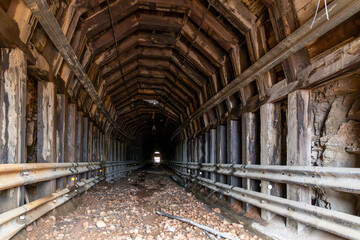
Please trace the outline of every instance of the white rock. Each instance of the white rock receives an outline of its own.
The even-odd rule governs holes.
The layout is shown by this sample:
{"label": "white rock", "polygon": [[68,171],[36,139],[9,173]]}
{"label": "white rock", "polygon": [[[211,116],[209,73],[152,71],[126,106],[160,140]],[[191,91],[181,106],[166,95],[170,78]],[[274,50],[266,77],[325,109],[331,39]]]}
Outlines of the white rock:
{"label": "white rock", "polygon": [[106,227],[106,225],[103,221],[98,221],[97,223],[96,221],[96,225],[98,228],[102,228]]}
{"label": "white rock", "polygon": [[175,232],[176,230],[174,227],[170,226],[168,226],[167,229],[168,232]]}

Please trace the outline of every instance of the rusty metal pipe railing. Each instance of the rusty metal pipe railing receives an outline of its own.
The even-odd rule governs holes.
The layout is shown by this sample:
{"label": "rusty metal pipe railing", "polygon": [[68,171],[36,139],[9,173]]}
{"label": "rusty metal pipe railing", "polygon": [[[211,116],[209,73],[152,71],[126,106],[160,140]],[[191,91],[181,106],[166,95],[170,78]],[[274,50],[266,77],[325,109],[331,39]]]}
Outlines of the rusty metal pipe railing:
{"label": "rusty metal pipe railing", "polygon": [[329,188],[338,191],[360,194],[360,168],[317,167],[309,166],[291,166],[269,165],[249,165],[231,164],[197,163],[191,162],[187,163],[175,162],[173,166],[186,168],[192,170],[199,170],[205,172],[215,173],[237,177],[248,178],[290,184],[295,184],[312,187],[320,187]]}
{"label": "rusty metal pipe railing", "polygon": [[[199,163],[178,163],[173,164],[169,163],[169,166],[173,169],[175,173],[200,185],[208,189],[252,205],[271,212],[297,221],[321,230],[329,232],[348,239],[359,239],[360,217],[349,214],[323,208],[300,202],[245,189],[222,183],[195,175],[188,172],[182,172],[175,168],[182,167],[189,169],[193,168],[203,170],[207,170],[210,172],[220,172],[230,174],[229,168],[235,171],[251,169],[252,171],[268,169],[268,171],[278,172],[279,170],[286,171],[288,167],[292,173],[297,173],[304,174],[304,169],[309,167],[301,169],[297,167],[281,166],[240,165],[229,166],[230,164],[221,165],[211,164],[202,164],[206,167],[195,166]],[[330,168],[330,173],[326,172],[327,168],[317,167],[315,172],[319,175],[332,175],[338,177],[346,174],[347,169],[348,174],[354,176],[359,180],[359,174],[358,170],[349,168],[342,168],[340,171],[339,168]],[[297,181],[296,184],[302,185],[302,182]],[[242,177],[249,177],[251,175],[242,175]],[[302,178],[306,179],[305,174]],[[265,175],[268,173],[260,173]],[[312,175],[307,176],[312,178]]]}
{"label": "rusty metal pipe railing", "polygon": [[69,162],[67,163],[35,163],[13,164],[0,164],[0,190],[3,190],[25,185],[51,180],[66,176],[78,174],[96,170],[101,169],[102,167],[100,162],[82,162],[78,163],[74,162]]}
{"label": "rusty metal pipe railing", "polygon": [[9,239],[26,226],[45,214],[66,202],[72,198],[84,192],[102,180],[103,178],[96,177],[88,179],[84,182],[79,182],[74,186],[70,188],[66,188],[60,191],[36,200],[20,207],[11,210],[4,213],[0,214],[0,239]]}

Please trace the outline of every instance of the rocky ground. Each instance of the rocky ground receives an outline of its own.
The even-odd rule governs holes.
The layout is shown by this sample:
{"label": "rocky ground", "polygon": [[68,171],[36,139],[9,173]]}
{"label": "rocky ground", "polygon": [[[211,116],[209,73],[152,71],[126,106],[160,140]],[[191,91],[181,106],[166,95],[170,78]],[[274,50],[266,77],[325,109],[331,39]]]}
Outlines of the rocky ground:
{"label": "rocky ground", "polygon": [[[46,216],[37,221],[36,227],[30,225],[27,229],[27,235],[29,239],[115,239],[123,240],[160,239],[210,239],[203,230],[186,223],[173,219],[157,215],[155,211],[160,211],[178,216],[184,217],[208,226],[222,232],[226,232],[240,239],[261,239],[256,236],[251,236],[244,228],[241,222],[237,223],[232,223],[222,218],[214,211],[209,210],[205,205],[170,179],[166,172],[144,171],[139,171],[112,184],[96,186],[81,197],[81,204],[74,212],[62,217]],[[215,239],[221,239],[217,235]]]}

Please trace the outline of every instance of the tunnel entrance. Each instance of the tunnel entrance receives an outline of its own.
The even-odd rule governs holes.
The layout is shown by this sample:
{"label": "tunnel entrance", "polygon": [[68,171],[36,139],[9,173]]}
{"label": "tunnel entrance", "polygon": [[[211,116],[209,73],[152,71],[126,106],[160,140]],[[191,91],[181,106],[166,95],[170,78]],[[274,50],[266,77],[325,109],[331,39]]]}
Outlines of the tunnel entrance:
{"label": "tunnel entrance", "polygon": [[[88,239],[288,239],[300,240],[337,239],[360,239],[360,84],[359,77],[360,55],[360,1],[347,0],[65,0],[0,0],[0,239],[67,239],[71,238]],[[73,206],[60,218],[56,213],[67,206]]]}

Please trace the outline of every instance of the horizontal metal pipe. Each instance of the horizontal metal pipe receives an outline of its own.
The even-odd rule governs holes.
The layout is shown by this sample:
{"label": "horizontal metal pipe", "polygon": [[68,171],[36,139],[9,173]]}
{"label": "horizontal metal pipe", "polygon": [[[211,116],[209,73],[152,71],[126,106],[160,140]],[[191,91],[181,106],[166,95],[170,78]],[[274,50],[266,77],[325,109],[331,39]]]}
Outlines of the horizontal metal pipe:
{"label": "horizontal metal pipe", "polygon": [[65,163],[33,163],[13,164],[0,164],[0,174],[2,174],[10,172],[15,172],[28,171],[46,169],[63,168],[67,168],[79,166],[88,166],[99,165],[102,163],[98,162],[67,162]]}
{"label": "horizontal metal pipe", "polygon": [[355,216],[348,214],[311,205],[304,203],[273,196],[232,186],[207,179],[198,176],[196,181],[198,184],[227,196],[229,196],[241,201],[269,211],[282,216],[287,217],[310,226],[332,233],[336,235],[350,239],[359,239],[360,217]]}
{"label": "horizontal metal pipe", "polygon": [[74,162],[68,163],[35,163],[13,164],[0,164],[0,190],[3,190],[13,188],[19,186],[46,181],[66,176],[78,174],[96,170],[101,169],[102,167],[100,162],[82,162],[78,163]]}
{"label": "horizontal metal pipe", "polygon": [[85,182],[79,182],[74,186],[70,188],[66,188],[58,192],[49,195],[17,208],[11,210],[0,215],[0,239],[9,239],[26,226],[34,221],[43,215],[61,205],[69,200],[75,196],[87,190],[102,180],[102,178],[97,177],[86,180]]}
{"label": "horizontal metal pipe", "polygon": [[124,169],[120,169],[118,170],[112,171],[106,174],[106,181],[110,181],[116,178],[123,173],[124,173],[138,169],[143,166],[135,166],[128,168]]}
{"label": "horizontal metal pipe", "polygon": [[233,176],[238,177],[265,180],[274,182],[295,184],[313,187],[322,187],[344,192],[349,192],[359,194],[360,192],[360,169],[358,168],[319,167],[307,166],[290,166],[268,165],[245,165],[221,164],[205,163],[201,164],[195,163],[186,163],[186,164],[177,162],[174,166],[187,168],[190,169],[198,169],[201,171]]}
{"label": "horizontal metal pipe", "polygon": [[106,167],[110,166],[125,165],[140,164],[144,164],[149,162],[137,161],[119,161],[117,162],[107,162],[104,164]]}

